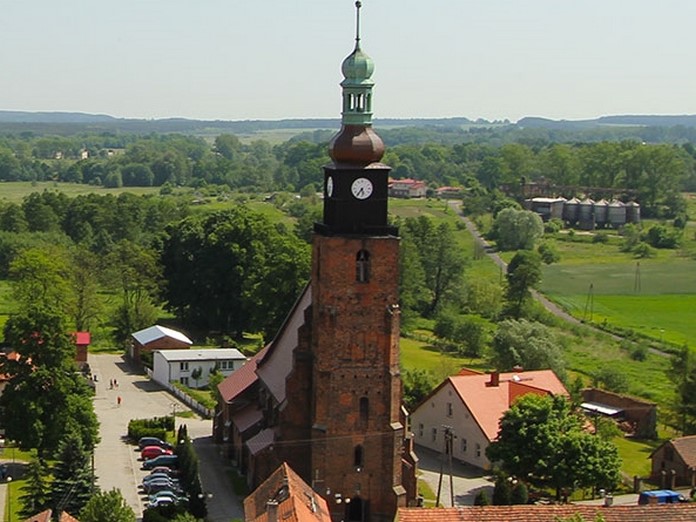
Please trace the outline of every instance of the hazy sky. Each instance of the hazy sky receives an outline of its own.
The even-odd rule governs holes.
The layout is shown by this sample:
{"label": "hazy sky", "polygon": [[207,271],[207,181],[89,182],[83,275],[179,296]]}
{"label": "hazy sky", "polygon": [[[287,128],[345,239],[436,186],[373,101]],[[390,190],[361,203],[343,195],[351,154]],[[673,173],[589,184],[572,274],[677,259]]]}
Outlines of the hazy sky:
{"label": "hazy sky", "polygon": [[[0,0],[0,110],[74,111],[146,118],[180,117],[235,120],[340,116],[340,64],[354,46],[354,0]],[[362,47],[376,62],[375,117],[460,117],[515,120],[528,115],[570,119],[588,118],[609,114],[696,114],[696,0],[362,0]]]}

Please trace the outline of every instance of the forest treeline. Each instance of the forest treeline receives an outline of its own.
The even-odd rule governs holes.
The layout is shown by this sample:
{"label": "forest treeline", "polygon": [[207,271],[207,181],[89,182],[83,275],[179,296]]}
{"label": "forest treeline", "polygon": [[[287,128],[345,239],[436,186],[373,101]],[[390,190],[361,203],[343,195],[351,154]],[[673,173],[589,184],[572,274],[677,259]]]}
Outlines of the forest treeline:
{"label": "forest treeline", "polygon": [[[61,136],[6,136],[0,139],[0,181],[56,181],[82,183],[108,187],[153,186],[168,188],[177,186],[202,187],[208,185],[225,186],[232,190],[253,191],[299,191],[306,187],[321,188],[322,166],[329,161],[327,150],[328,131],[317,131],[309,135],[276,145],[260,140],[244,143],[231,134],[219,135],[211,145],[202,138],[179,135],[138,136],[133,134]],[[393,168],[393,177],[423,179],[433,188],[440,186],[460,186],[475,194],[507,186],[544,179],[552,184],[565,187],[564,196],[581,195],[584,187],[623,189],[641,204],[645,216],[670,216],[680,212],[678,192],[696,190],[696,150],[692,144],[651,144],[635,140],[582,143],[552,143],[545,140],[496,144],[491,135],[482,143],[474,142],[451,144],[414,142],[429,135],[427,129],[393,129],[384,133],[386,141],[409,141],[389,147],[383,161]],[[530,136],[555,131],[546,129],[532,129]],[[493,133],[492,129],[478,129],[479,133]]]}

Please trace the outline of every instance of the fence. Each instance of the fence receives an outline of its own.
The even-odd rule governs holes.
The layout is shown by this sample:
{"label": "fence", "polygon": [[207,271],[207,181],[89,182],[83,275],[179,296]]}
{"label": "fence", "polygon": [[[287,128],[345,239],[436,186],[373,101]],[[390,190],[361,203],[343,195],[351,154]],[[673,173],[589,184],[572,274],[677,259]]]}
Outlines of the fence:
{"label": "fence", "polygon": [[212,418],[214,414],[214,410],[208,408],[203,405],[181,390],[177,388],[170,383],[164,383],[154,380],[153,375],[153,371],[149,368],[146,367],[145,370],[149,378],[162,386],[181,401],[202,416],[206,418]]}

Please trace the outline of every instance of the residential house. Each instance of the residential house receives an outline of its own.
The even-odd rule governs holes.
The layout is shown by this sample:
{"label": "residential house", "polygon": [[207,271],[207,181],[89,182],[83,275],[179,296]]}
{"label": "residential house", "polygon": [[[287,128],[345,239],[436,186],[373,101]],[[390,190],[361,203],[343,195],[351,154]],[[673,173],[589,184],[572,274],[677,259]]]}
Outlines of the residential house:
{"label": "residential house", "polygon": [[569,396],[566,389],[552,370],[543,370],[485,374],[464,368],[457,374],[446,379],[416,408],[411,417],[411,426],[416,444],[441,453],[445,451],[446,426],[452,437],[452,456],[461,461],[485,469],[490,469],[491,465],[485,454],[486,448],[497,436],[499,429],[499,421],[516,398],[529,393]]}
{"label": "residential house", "polygon": [[189,348],[193,343],[187,336],[180,332],[163,326],[155,325],[131,334],[132,338],[132,343],[129,352],[130,357],[134,361],[139,362],[144,353],[150,353],[158,350],[181,349]]}
{"label": "residential house", "polygon": [[208,384],[210,374],[217,370],[225,376],[240,368],[246,361],[246,357],[236,349],[224,348],[214,349],[186,349],[158,350],[153,353],[153,379],[162,384],[177,382],[190,387],[199,388]]}
{"label": "residential house", "polygon": [[[23,520],[23,522],[50,522],[53,520],[52,515],[53,513],[51,509],[46,510]],[[79,520],[68,513],[63,511],[58,518],[58,522],[79,522]]]}
{"label": "residential house", "polygon": [[408,178],[404,179],[389,179],[388,192],[389,197],[404,198],[417,198],[426,196],[427,186],[425,182]]}
{"label": "residential house", "polygon": [[650,457],[652,462],[651,469],[651,480],[662,485],[662,487],[673,488],[677,486],[683,486],[696,487],[696,434],[671,440],[664,443],[654,450]]}
{"label": "residential house", "polygon": [[281,520],[287,522],[332,522],[325,499],[318,494],[286,463],[282,463],[271,476],[244,500],[245,522],[276,522]]}
{"label": "residential house", "polygon": [[441,199],[462,198],[464,191],[464,189],[460,187],[446,186],[436,188],[435,193],[438,198]]}
{"label": "residential house", "polygon": [[480,506],[434,509],[412,508],[399,508],[396,520],[400,522],[555,522],[561,520],[577,520],[589,521],[601,520],[605,522],[683,522],[696,520],[696,503],[684,503],[682,504],[634,505],[615,505],[608,507],[603,506],[574,504],[540,505]]}

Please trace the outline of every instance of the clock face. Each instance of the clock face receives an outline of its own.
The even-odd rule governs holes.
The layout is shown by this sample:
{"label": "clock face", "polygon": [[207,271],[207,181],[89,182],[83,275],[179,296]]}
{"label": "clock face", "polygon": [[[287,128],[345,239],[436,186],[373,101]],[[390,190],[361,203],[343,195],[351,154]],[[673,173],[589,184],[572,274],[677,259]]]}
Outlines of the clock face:
{"label": "clock face", "polygon": [[366,199],[370,197],[373,191],[373,184],[369,179],[360,177],[354,180],[351,186],[351,191],[354,197],[358,199],[362,200]]}
{"label": "clock face", "polygon": [[331,176],[329,176],[326,183],[326,192],[328,197],[332,197],[334,186],[333,180]]}

